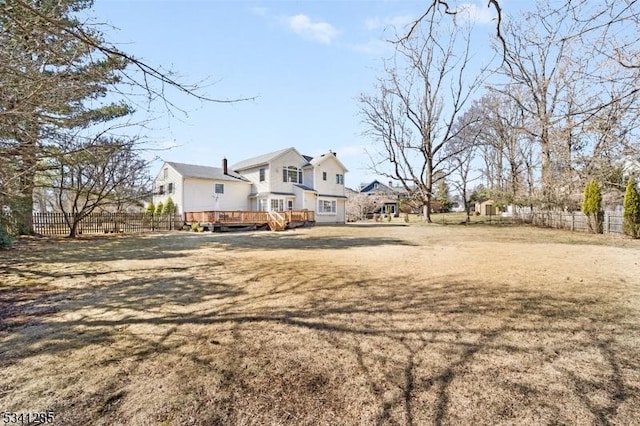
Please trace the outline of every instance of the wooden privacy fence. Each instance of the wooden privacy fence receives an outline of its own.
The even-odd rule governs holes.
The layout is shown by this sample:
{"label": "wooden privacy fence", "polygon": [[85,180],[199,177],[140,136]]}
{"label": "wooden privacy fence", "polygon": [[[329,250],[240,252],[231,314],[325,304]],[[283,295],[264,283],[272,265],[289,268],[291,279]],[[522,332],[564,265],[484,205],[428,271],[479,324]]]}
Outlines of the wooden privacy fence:
{"label": "wooden privacy fence", "polygon": [[[176,230],[181,228],[183,223],[181,214],[150,215],[145,213],[93,213],[80,219],[77,234],[129,233]],[[45,235],[67,235],[70,231],[69,223],[73,223],[73,215],[62,213],[33,213],[33,227],[35,233]]]}
{"label": "wooden privacy fence", "polygon": [[[540,226],[582,232],[590,232],[587,216],[580,212],[533,211],[524,212],[522,211],[516,211],[513,215],[514,221]],[[603,232],[606,234],[623,234],[623,214],[621,213],[608,211],[604,213]]]}

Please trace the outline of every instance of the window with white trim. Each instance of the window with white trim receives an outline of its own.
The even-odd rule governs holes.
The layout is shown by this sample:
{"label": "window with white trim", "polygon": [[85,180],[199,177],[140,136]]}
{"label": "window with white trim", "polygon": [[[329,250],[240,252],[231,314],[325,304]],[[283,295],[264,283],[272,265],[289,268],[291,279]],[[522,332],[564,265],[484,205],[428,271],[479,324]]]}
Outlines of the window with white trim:
{"label": "window with white trim", "polygon": [[283,167],[283,182],[302,184],[302,170],[294,166],[287,167]]}
{"label": "window with white trim", "polygon": [[224,184],[216,183],[214,188],[214,192],[217,194],[223,194],[224,192]]}
{"label": "window with white trim", "polygon": [[342,174],[336,174],[336,184],[344,184],[344,175]]}
{"label": "window with white trim", "polygon": [[172,193],[174,192],[174,184],[172,183],[168,183],[168,185],[167,192],[171,194]]}
{"label": "window with white trim", "polygon": [[271,210],[272,211],[283,211],[284,209],[284,200],[282,199],[271,199],[271,204],[270,202]]}
{"label": "window with white trim", "polygon": [[268,201],[265,197],[265,199],[259,199],[258,202],[258,210],[261,211],[268,211]]}
{"label": "window with white trim", "polygon": [[265,181],[265,177],[266,169],[264,168],[260,168],[259,171],[259,180],[260,182],[264,182]]}
{"label": "window with white trim", "polygon": [[327,172],[325,171],[326,172],[322,172],[323,180],[324,181],[328,180],[327,179]]}
{"label": "window with white trim", "polygon": [[166,179],[168,178],[168,168],[164,168],[163,173],[163,178]]}
{"label": "window with white trim", "polygon": [[318,213],[323,214],[335,214],[336,212],[336,201],[328,200],[319,200],[318,211]]}

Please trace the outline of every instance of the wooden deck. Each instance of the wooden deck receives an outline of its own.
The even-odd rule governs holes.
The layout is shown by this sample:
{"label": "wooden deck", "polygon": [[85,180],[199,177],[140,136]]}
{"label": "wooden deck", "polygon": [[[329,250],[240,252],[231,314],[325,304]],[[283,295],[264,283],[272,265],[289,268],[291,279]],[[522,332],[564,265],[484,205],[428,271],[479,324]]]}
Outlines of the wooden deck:
{"label": "wooden deck", "polygon": [[198,223],[208,225],[211,231],[218,231],[236,228],[252,228],[254,229],[267,226],[272,230],[282,230],[293,227],[311,225],[315,223],[315,215],[313,211],[302,210],[304,211],[288,211],[276,212],[254,211],[217,211],[185,212],[185,222],[190,223]]}

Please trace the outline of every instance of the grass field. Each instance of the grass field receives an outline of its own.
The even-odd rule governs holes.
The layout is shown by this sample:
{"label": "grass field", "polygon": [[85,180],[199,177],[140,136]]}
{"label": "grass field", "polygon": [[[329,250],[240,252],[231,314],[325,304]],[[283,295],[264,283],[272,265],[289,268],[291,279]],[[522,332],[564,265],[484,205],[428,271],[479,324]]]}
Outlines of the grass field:
{"label": "grass field", "polygon": [[190,233],[69,240],[22,240],[14,250],[0,252],[0,411],[55,411],[55,424],[214,425],[284,424],[303,425],[545,424],[632,425],[640,420],[640,241],[525,227],[489,226],[396,225],[382,224],[318,227],[280,233],[262,232],[224,234]]}

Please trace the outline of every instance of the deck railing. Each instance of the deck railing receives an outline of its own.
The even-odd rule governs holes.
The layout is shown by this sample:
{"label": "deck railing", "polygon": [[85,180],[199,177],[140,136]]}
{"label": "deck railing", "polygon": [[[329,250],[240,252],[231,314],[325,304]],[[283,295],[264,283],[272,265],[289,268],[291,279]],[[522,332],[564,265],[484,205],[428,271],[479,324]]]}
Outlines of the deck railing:
{"label": "deck railing", "polygon": [[[269,223],[269,217],[268,212],[264,211],[204,211],[200,212],[185,212],[185,221],[190,223],[194,222],[205,223]],[[315,216],[313,211],[303,210],[301,211],[284,211],[279,213],[285,217],[288,222],[311,222],[315,221]]]}

